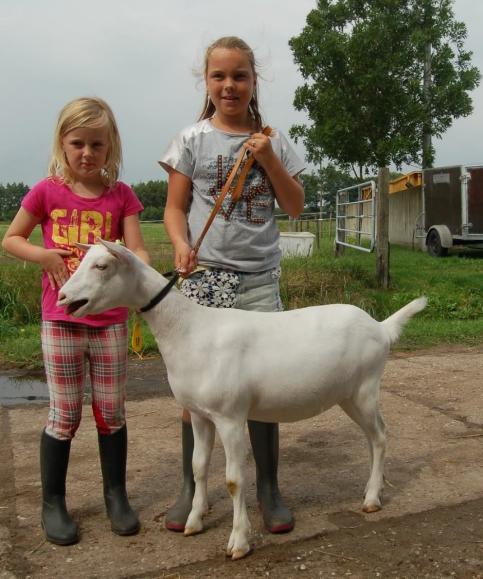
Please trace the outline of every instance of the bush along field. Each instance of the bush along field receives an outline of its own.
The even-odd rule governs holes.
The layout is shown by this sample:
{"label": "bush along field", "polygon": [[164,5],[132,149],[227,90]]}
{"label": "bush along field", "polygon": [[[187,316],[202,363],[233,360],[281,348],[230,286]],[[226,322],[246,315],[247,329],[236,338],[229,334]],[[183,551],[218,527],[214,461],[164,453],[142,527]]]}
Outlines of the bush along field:
{"label": "bush along field", "polygon": [[[310,257],[286,258],[282,262],[281,294],[285,310],[329,303],[349,303],[360,307],[378,320],[382,320],[416,297],[426,295],[429,301],[426,309],[410,321],[396,347],[400,349],[414,349],[446,344],[476,345],[483,342],[483,252],[464,250],[453,250],[448,258],[441,259],[433,258],[422,252],[391,245],[390,268],[390,289],[382,290],[377,287],[375,272],[375,255],[347,249],[341,257],[334,257],[333,239],[327,235],[321,238],[319,246]],[[38,266],[21,262],[0,253],[0,367],[23,366],[34,368],[41,366],[40,327],[40,270]],[[162,224],[143,224],[143,231],[153,267],[161,272],[172,270],[172,250]],[[157,347],[147,327],[143,322],[143,348],[139,355],[148,356],[157,355]]]}

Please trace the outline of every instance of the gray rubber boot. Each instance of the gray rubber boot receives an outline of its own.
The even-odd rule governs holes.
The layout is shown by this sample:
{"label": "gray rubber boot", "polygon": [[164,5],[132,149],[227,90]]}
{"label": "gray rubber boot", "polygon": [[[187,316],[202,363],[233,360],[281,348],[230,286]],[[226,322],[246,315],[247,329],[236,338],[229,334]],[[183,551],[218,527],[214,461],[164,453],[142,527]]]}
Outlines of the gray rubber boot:
{"label": "gray rubber boot", "polygon": [[107,513],[111,523],[111,530],[116,534],[124,536],[136,534],[140,528],[140,523],[129,503],[126,490],[127,435],[127,429],[125,424],[120,430],[110,435],[103,435],[98,433],[99,448],[104,490],[104,497]]}
{"label": "gray rubber boot", "polygon": [[295,523],[292,514],[283,502],[278,486],[277,474],[278,470],[279,436],[278,423],[266,423],[248,420],[248,428],[256,466],[257,490],[257,497],[266,528],[272,533],[284,533],[292,531]]}
{"label": "gray rubber boot", "polygon": [[182,489],[174,505],[169,508],[165,516],[165,528],[172,531],[179,532],[183,532],[185,527],[186,522],[192,507],[192,503],[195,489],[195,484],[193,475],[192,464],[194,445],[194,440],[193,431],[191,423],[182,420],[182,456],[183,478]]}
{"label": "gray rubber boot", "polygon": [[58,545],[70,545],[76,543],[79,539],[79,527],[67,512],[65,498],[66,489],[65,485],[70,453],[71,441],[63,441],[50,436],[44,430],[41,435],[40,454],[40,459],[42,490],[42,504],[41,523],[47,540]]}

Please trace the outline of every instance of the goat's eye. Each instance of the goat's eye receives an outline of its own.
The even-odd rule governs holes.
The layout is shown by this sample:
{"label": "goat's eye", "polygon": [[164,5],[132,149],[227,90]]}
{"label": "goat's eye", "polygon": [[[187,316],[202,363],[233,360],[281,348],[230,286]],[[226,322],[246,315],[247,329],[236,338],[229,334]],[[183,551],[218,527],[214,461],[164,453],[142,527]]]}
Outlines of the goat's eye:
{"label": "goat's eye", "polygon": [[107,265],[103,264],[97,264],[96,263],[95,268],[102,271],[106,269],[107,267]]}

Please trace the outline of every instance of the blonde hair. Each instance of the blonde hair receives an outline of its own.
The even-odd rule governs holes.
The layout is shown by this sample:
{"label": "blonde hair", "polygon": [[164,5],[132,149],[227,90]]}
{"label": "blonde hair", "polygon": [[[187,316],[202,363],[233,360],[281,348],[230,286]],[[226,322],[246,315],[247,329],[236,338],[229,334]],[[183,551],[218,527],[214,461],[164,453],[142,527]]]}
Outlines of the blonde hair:
{"label": "blonde hair", "polygon": [[102,173],[103,180],[107,186],[111,186],[117,181],[122,163],[122,153],[120,136],[112,110],[103,99],[92,97],[80,97],[66,104],[60,111],[55,131],[51,158],[48,169],[48,175],[53,178],[61,178],[65,183],[69,184],[73,182],[73,175],[67,162],[63,148],[62,141],[66,134],[73,130],[81,128],[93,128],[108,127],[109,144],[105,166]]}
{"label": "blonde hair", "polygon": [[[239,50],[247,55],[255,79],[258,79],[257,68],[257,63],[253,51],[247,43],[238,37],[234,36],[226,36],[218,39],[208,46],[205,52],[203,77],[206,79],[208,68],[209,59],[213,51],[218,48]],[[261,130],[263,126],[262,118],[259,110],[258,89],[258,84],[256,82],[252,98],[249,104],[249,113],[254,123],[257,130]],[[203,108],[198,120],[202,120],[212,117],[216,110],[215,107],[208,94],[206,94]]]}

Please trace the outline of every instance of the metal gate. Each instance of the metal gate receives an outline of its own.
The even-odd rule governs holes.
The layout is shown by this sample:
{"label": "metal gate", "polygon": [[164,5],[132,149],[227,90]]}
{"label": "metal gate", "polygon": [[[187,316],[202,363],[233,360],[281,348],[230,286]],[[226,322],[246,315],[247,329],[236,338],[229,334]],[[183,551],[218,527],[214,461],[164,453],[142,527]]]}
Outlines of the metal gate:
{"label": "metal gate", "polygon": [[356,185],[338,190],[336,197],[336,245],[351,247],[366,252],[372,252],[375,246],[376,238],[376,182],[372,180]]}

